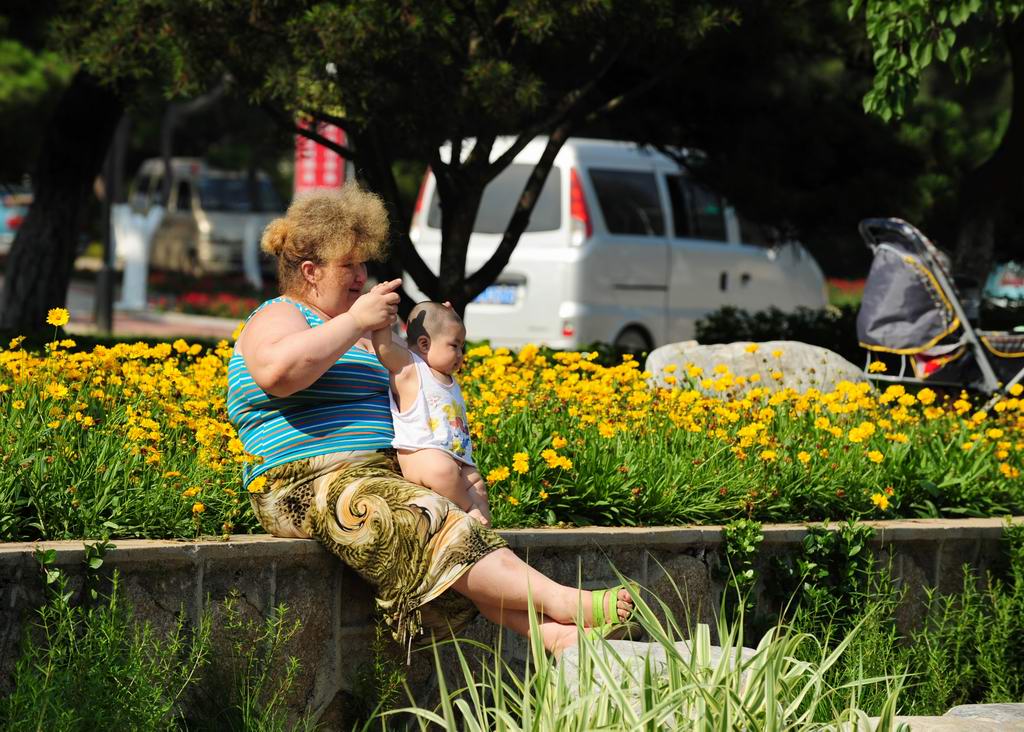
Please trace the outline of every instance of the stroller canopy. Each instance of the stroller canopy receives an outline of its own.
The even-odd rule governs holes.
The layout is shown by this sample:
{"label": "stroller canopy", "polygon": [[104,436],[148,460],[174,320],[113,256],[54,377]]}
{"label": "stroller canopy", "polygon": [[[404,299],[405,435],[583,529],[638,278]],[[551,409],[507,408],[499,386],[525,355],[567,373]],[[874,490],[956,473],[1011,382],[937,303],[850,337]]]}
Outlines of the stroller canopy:
{"label": "stroller canopy", "polygon": [[1014,333],[977,330],[969,320],[949,272],[948,259],[916,228],[898,219],[868,219],[860,223],[860,233],[874,254],[857,319],[857,329],[860,345],[869,351],[899,355],[901,364],[910,361],[918,383],[930,382],[973,387],[990,394],[1018,383],[1024,378],[1024,336]]}
{"label": "stroller canopy", "polygon": [[863,297],[857,320],[857,332],[861,347],[871,350],[908,355],[921,353],[936,346],[959,330],[960,322],[951,303],[933,274],[916,254],[899,242],[884,242],[875,247],[873,260],[863,293]]}

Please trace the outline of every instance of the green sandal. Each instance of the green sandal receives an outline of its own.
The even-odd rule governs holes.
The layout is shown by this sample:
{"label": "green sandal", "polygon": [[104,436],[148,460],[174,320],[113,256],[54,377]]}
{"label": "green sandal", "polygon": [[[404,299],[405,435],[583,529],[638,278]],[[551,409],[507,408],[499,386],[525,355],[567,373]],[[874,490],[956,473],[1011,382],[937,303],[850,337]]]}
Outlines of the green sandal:
{"label": "green sandal", "polygon": [[624,640],[639,641],[643,639],[644,635],[643,627],[639,624],[631,621],[622,621],[615,623],[609,623],[599,626],[580,628],[580,635],[591,641],[595,641],[599,639],[608,640]]}
{"label": "green sandal", "polygon": [[[635,585],[620,585],[609,589],[592,591],[591,613],[593,618],[592,626],[584,629],[584,633],[592,636],[596,634],[608,640],[619,640],[627,636],[632,639],[637,639],[642,636],[643,632],[642,626],[632,620],[636,614],[635,598],[634,607],[627,618],[619,619],[617,609],[617,598],[619,591],[625,589],[633,598],[639,591]],[[613,597],[615,610],[613,617],[608,617],[606,610],[609,596]]]}

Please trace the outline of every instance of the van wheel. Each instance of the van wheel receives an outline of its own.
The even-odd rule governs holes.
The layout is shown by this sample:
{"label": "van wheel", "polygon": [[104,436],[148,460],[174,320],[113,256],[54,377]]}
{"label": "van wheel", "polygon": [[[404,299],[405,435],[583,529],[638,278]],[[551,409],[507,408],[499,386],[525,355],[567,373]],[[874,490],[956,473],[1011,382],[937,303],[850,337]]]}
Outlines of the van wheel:
{"label": "van wheel", "polygon": [[650,351],[652,345],[648,336],[642,329],[635,327],[627,327],[616,338],[613,344],[615,348],[624,353],[629,353],[636,356]]}

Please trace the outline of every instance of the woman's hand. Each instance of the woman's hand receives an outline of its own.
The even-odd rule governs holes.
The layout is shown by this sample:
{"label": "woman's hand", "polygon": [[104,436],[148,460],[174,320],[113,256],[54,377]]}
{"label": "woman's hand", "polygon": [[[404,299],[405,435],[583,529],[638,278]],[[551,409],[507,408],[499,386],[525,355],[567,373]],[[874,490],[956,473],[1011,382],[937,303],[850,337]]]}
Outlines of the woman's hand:
{"label": "woman's hand", "polygon": [[360,296],[351,307],[348,312],[362,330],[376,330],[387,327],[397,321],[397,315],[400,299],[396,290],[402,283],[401,279],[395,279],[390,281],[377,284],[366,293]]}

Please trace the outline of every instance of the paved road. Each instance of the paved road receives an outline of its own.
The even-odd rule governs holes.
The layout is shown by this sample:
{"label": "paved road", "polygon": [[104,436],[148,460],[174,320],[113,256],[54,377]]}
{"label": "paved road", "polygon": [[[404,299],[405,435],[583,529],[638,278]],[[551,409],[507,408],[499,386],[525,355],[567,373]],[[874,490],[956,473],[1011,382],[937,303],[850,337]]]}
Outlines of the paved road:
{"label": "paved road", "polygon": [[[152,311],[125,311],[115,310],[114,333],[119,336],[157,337],[162,338],[185,337],[218,339],[228,338],[238,324],[238,320],[212,317]],[[92,334],[96,329],[94,317],[94,283],[84,280],[72,281],[68,292],[67,307],[72,317],[66,331],[70,333]]]}

